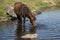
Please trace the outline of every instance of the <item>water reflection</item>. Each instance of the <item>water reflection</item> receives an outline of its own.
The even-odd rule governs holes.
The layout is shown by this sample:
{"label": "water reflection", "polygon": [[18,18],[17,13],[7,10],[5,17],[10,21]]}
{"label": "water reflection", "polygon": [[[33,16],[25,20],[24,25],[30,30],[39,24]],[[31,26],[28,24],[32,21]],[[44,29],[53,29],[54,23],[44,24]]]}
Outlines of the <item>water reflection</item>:
{"label": "water reflection", "polygon": [[[23,26],[19,23],[21,22],[13,21],[9,21],[9,20],[5,22],[0,22],[0,40],[60,40],[60,9],[56,9],[54,10],[48,10],[47,12],[47,10],[43,12],[42,13],[42,14],[36,16],[37,20],[36,20],[38,24],[38,27],[37,28],[31,27],[31,25],[28,20],[26,23],[26,26],[21,27]],[[33,38],[35,39],[29,38],[22,38],[20,37],[28,34],[36,34],[37,33],[38,34],[38,38],[37,39]],[[18,23],[18,24],[17,25],[17,23]],[[26,37],[27,37],[27,36],[26,35]]]}
{"label": "water reflection", "polygon": [[29,33],[29,34],[33,34],[36,33],[36,27],[32,27],[28,30],[30,31],[26,31],[26,26],[24,24],[23,27],[19,21],[18,22],[16,32],[16,39],[14,40],[32,40],[32,38],[22,38],[22,36],[23,36]]}

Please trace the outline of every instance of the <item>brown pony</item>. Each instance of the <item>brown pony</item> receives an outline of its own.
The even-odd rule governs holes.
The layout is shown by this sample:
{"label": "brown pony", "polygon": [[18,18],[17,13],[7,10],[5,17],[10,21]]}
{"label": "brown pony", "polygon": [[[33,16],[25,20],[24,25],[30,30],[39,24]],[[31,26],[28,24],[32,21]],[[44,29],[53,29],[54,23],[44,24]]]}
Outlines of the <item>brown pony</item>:
{"label": "brown pony", "polygon": [[19,22],[22,22],[22,17],[24,19],[24,23],[25,23],[25,19],[26,17],[30,19],[30,21],[35,28],[37,25],[35,16],[32,14],[30,10],[27,6],[27,5],[24,4],[20,2],[16,2],[14,5],[14,11],[16,14],[17,15],[17,19],[21,21]]}

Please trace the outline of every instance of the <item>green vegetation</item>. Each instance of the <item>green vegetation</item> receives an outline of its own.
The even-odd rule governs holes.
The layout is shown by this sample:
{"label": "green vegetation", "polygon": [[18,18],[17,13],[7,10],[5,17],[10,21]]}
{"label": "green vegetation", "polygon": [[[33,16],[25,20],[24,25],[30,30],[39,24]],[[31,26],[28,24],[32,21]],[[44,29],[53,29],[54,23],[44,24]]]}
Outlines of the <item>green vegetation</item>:
{"label": "green vegetation", "polygon": [[[27,6],[28,4],[28,7],[32,10],[38,10],[42,7],[48,7],[52,5],[49,1],[49,3],[43,2],[43,0],[20,0],[20,2],[22,2],[26,4]],[[2,0],[2,2],[0,2],[0,16],[7,17],[7,16],[4,11],[5,11],[6,7],[7,9],[7,4],[10,3],[10,4],[14,4],[17,0]],[[60,0],[56,0],[56,4],[60,4]]]}
{"label": "green vegetation", "polygon": [[13,4],[12,3],[16,1],[13,0],[2,0],[2,2],[0,2],[0,16],[7,17],[7,15],[5,14],[5,10],[7,7],[8,2],[9,3]]}
{"label": "green vegetation", "polygon": [[57,5],[60,5],[60,0],[57,0]]}

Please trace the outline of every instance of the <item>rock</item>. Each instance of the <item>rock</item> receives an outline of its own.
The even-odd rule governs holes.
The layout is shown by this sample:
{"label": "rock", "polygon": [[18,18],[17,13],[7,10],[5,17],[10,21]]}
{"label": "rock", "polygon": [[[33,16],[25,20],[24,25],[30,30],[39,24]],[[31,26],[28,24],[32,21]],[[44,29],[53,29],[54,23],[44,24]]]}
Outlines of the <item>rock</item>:
{"label": "rock", "polygon": [[38,11],[35,10],[31,12],[34,14],[32,15],[36,15],[35,16],[42,13],[43,12],[36,10]]}
{"label": "rock", "polygon": [[8,19],[8,18],[0,16],[0,22],[3,21],[7,21]]}
{"label": "rock", "polygon": [[17,17],[14,11],[14,7],[12,5],[8,5],[6,9],[5,10],[6,13],[10,13],[8,14],[14,16],[12,17]]}
{"label": "rock", "polygon": [[21,38],[37,38],[39,36],[36,34],[28,34],[21,36]]}

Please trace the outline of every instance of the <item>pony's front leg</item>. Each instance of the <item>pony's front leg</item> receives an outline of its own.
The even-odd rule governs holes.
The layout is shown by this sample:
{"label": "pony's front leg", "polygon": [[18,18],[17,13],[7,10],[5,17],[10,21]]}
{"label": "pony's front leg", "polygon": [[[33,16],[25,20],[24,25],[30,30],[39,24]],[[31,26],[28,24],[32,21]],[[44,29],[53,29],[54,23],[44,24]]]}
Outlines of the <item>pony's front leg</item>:
{"label": "pony's front leg", "polygon": [[31,16],[30,21],[34,27],[37,27],[36,19],[33,17],[32,18]]}
{"label": "pony's front leg", "polygon": [[27,17],[31,20],[30,21],[34,27],[37,27],[36,18],[34,17],[36,16],[30,15]]}
{"label": "pony's front leg", "polygon": [[17,16],[18,21],[22,24],[22,17],[18,15]]}

